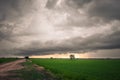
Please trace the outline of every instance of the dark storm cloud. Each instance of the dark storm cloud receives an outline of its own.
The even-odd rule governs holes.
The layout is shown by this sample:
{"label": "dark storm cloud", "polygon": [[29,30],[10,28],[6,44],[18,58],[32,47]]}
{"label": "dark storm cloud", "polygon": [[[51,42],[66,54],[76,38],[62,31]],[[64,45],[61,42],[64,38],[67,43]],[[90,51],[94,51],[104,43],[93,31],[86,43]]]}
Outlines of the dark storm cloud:
{"label": "dark storm cloud", "polygon": [[26,16],[33,13],[34,9],[32,9],[34,3],[33,0],[0,0],[0,56],[4,54],[5,56],[6,54],[6,56],[11,54],[12,55],[14,53],[16,53],[15,47],[17,47],[16,43],[17,44],[19,44],[20,40],[18,41],[19,36],[26,36],[25,35],[25,34],[23,35],[23,33],[17,32],[23,28],[23,30],[25,26],[21,25],[23,23],[22,19],[25,19],[25,15]]}
{"label": "dark storm cloud", "polygon": [[120,20],[120,4],[119,6],[120,2],[119,0],[94,0],[93,3],[89,8],[90,8],[89,11],[89,12],[91,16],[95,16],[109,20]]}
{"label": "dark storm cloud", "polygon": [[46,4],[46,7],[50,9],[55,7],[55,6],[57,2],[57,0],[48,0]]}
{"label": "dark storm cloud", "polygon": [[50,41],[45,43],[41,43],[37,41],[38,42],[31,42],[33,43],[27,46],[30,46],[25,48],[27,49],[23,48],[25,49],[21,50],[22,54],[20,55],[35,55],[32,53],[36,53],[36,55],[43,54],[59,53],[74,52],[86,52],[100,50],[107,50],[116,49],[120,49],[120,42],[119,44],[120,38],[120,31],[118,30],[116,31],[115,31],[109,34],[110,35],[99,34],[93,35],[86,38],[83,38],[79,37],[73,38],[59,42],[55,41]]}
{"label": "dark storm cloud", "polygon": [[66,0],[66,4],[70,6],[71,7],[76,8],[80,8],[86,4],[90,3],[92,0]]}
{"label": "dark storm cloud", "polygon": [[[69,11],[68,9],[67,11],[69,15],[67,18],[67,22],[63,25],[62,23],[61,26],[62,24],[65,28],[65,26],[69,26],[84,27],[89,27],[102,25],[108,23],[108,21],[116,20],[120,20],[120,1],[118,0],[65,0],[65,6],[67,6],[69,7]],[[80,9],[82,9],[84,13],[79,12]],[[83,18],[81,17],[86,16]],[[65,8],[67,7],[63,7]]]}
{"label": "dark storm cloud", "polygon": [[[0,41],[3,39],[8,39],[10,36],[12,32],[13,28],[12,26],[8,25],[0,24]],[[8,28],[9,28],[9,29],[8,30]]]}
{"label": "dark storm cloud", "polygon": [[[93,0],[61,0],[61,3],[62,2],[66,4],[68,6],[74,8],[79,8],[86,4],[91,2]],[[47,8],[51,9],[56,7],[57,2],[59,2],[60,0],[48,0],[46,6]]]}
{"label": "dark storm cloud", "polygon": [[[12,55],[33,55],[58,53],[75,52],[84,52],[89,51],[119,49],[120,49],[120,42],[119,44],[120,38],[120,26],[119,22],[120,18],[120,7],[119,5],[120,1],[118,0],[46,0],[44,5],[39,4],[45,2],[39,2],[43,0],[37,0],[38,4],[34,4],[35,0],[0,0],[0,54],[3,55],[11,54]],[[86,33],[82,38],[82,32],[77,30],[82,29],[84,29],[83,34],[88,28],[92,28],[95,27],[94,30],[86,32],[90,36],[86,36]],[[31,15],[36,15],[37,14],[37,15],[33,21],[29,22]],[[72,32],[72,30],[68,36],[68,28],[72,29],[74,34],[73,36]],[[102,31],[98,31],[97,29],[102,30],[107,28],[108,30],[106,32]],[[61,30],[55,30],[60,27],[64,28]],[[58,37],[62,36],[63,36],[62,39]],[[38,12],[37,12],[36,7],[37,5]],[[36,11],[36,14],[34,14],[34,11]],[[116,23],[113,21],[117,21]],[[26,26],[27,23],[27,28]]]}
{"label": "dark storm cloud", "polygon": [[31,0],[0,0],[0,20],[3,21],[9,19],[7,20],[11,19],[9,20],[13,19],[12,20],[16,19],[16,17],[23,17],[21,16],[25,15],[25,13],[29,11],[32,5],[31,5],[33,1]]}
{"label": "dark storm cloud", "polygon": [[6,38],[4,39],[11,37],[12,37],[14,29],[17,27],[16,24],[16,23],[19,19],[20,18],[24,17],[26,14],[27,13],[29,13],[30,9],[32,5],[31,6],[32,0],[0,0],[0,40]]}
{"label": "dark storm cloud", "polygon": [[65,2],[72,7],[75,7],[75,5],[77,9],[81,8],[81,6],[84,6],[84,8],[89,8],[87,9],[88,11],[88,15],[91,15],[92,17],[96,17],[94,16],[98,17],[102,18],[101,17],[105,19],[115,20],[115,19],[119,20],[120,18],[120,4],[119,6],[120,2],[119,0],[70,0]]}

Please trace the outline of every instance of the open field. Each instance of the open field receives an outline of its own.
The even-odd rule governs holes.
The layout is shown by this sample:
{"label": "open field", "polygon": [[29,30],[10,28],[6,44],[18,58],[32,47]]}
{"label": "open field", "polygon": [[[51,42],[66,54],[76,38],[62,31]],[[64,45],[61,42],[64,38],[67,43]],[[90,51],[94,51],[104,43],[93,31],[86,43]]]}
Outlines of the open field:
{"label": "open field", "polygon": [[[120,60],[109,60],[111,59],[102,60],[92,59],[94,60],[85,59],[87,60],[77,59],[73,60],[67,59],[36,59],[24,60],[19,60],[13,61],[16,59],[4,59],[3,62],[5,62],[4,60],[8,61],[12,61],[12,62],[1,64],[1,70],[0,68],[1,73],[0,80],[9,80],[9,78],[12,78],[12,80],[17,80],[15,79],[24,80],[57,80],[120,80]],[[21,69],[16,69],[20,67]],[[31,62],[32,60],[32,64]],[[38,65],[40,66],[37,66]]]}
{"label": "open field", "polygon": [[120,60],[77,60],[61,59],[31,59],[33,63],[37,64],[38,65],[43,66],[48,70],[49,70],[53,73],[54,73],[56,77],[60,80],[120,80]]}
{"label": "open field", "polygon": [[14,61],[19,59],[16,58],[0,58],[0,64],[3,63]]}

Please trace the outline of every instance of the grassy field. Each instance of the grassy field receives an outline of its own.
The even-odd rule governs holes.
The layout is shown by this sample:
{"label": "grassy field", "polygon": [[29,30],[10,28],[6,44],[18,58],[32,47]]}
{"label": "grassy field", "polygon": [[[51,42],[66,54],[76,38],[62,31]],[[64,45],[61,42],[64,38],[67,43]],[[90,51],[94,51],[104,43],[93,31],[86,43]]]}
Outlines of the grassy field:
{"label": "grassy field", "polygon": [[61,59],[31,59],[33,63],[34,63],[38,65],[43,66],[47,69],[51,71],[58,79],[59,80],[120,80],[120,60],[77,60]]}
{"label": "grassy field", "polygon": [[3,63],[9,62],[17,60],[17,58],[0,58],[0,64]]}

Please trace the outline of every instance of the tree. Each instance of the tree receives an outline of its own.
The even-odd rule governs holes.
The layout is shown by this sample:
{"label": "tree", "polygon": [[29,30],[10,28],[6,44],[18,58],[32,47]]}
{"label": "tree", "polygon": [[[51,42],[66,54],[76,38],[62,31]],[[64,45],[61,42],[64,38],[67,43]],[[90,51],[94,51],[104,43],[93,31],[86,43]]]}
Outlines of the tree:
{"label": "tree", "polygon": [[29,59],[29,56],[25,56],[25,59]]}
{"label": "tree", "polygon": [[53,59],[53,57],[50,57],[50,59]]}
{"label": "tree", "polygon": [[71,54],[70,57],[71,60],[76,58],[75,57],[75,56]]}

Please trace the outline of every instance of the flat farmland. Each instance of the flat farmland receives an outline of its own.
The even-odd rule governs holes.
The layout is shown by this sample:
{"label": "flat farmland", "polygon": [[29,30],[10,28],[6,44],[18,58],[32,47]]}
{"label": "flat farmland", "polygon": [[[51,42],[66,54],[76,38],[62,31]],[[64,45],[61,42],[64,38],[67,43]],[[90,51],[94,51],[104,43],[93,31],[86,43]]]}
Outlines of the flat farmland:
{"label": "flat farmland", "polygon": [[51,72],[56,76],[58,80],[120,80],[120,60],[93,60],[86,59],[86,60],[77,59],[73,60],[67,59],[42,59],[36,58],[38,59],[31,59],[31,61],[35,64],[40,65],[38,66],[42,66],[46,69]]}

